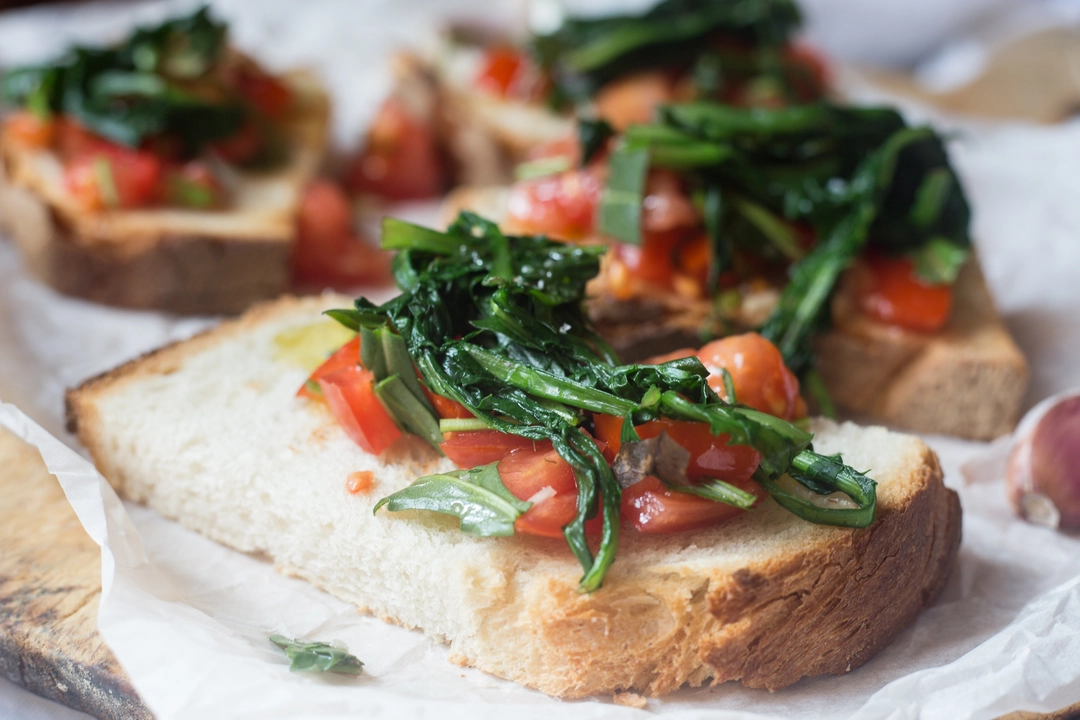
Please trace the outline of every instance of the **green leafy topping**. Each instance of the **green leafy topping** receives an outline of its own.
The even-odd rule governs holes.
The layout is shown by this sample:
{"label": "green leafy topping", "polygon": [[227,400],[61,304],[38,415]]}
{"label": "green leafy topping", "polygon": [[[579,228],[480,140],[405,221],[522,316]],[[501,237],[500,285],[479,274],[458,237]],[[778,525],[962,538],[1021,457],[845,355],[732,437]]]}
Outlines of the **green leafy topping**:
{"label": "green leafy topping", "polygon": [[230,136],[238,131],[251,109],[239,100],[224,99],[204,80],[224,55],[227,26],[212,19],[205,7],[188,16],[172,19],[156,27],[137,29],[126,42],[112,49],[73,48],[53,64],[12,69],[5,75],[0,90],[5,99],[26,107],[43,118],[55,113],[66,114],[102,137],[134,147],[150,136],[168,134],[178,139],[186,151],[193,153],[210,143]]}
{"label": "green leafy topping", "polygon": [[292,639],[275,633],[269,637],[270,642],[283,650],[290,660],[290,671],[299,672],[325,672],[357,676],[362,673],[363,663],[354,656],[348,653],[348,648],[343,644],[335,642],[330,644],[318,641],[312,642]]}
{"label": "green leafy topping", "polygon": [[[425,439],[437,450],[443,439],[438,418],[417,377],[411,357],[401,336],[384,322],[374,319],[365,324],[357,320],[361,338],[361,364],[372,373],[376,381],[375,394],[400,429]],[[338,311],[337,317],[345,316],[346,322],[351,325],[354,317]]]}
{"label": "green leafy topping", "polygon": [[954,283],[961,268],[967,260],[970,252],[969,248],[960,246],[950,240],[939,237],[934,237],[923,246],[911,252],[910,256],[914,262],[915,270],[919,279],[930,285],[948,285]]}
{"label": "green leafy topping", "polygon": [[608,141],[614,136],[615,132],[611,125],[602,119],[579,118],[577,123],[578,139],[581,150],[581,165],[585,166],[600,152],[606,147]]}
{"label": "green leafy topping", "polygon": [[747,510],[752,507],[757,498],[754,494],[744,490],[724,481],[713,479],[709,479],[703,482],[692,485],[668,486],[675,491],[691,494],[725,504]]}
{"label": "green leafy topping", "polygon": [[514,523],[519,516],[530,508],[532,504],[519,500],[507,490],[498,473],[498,462],[466,470],[461,470],[421,477],[408,487],[378,501],[374,509],[376,513],[384,506],[395,512],[406,510],[423,510],[452,515],[460,518],[462,531],[475,536],[508,536],[514,534]]}
{"label": "green leafy topping", "polygon": [[[816,455],[809,450],[811,434],[784,421],[748,408],[723,402],[707,384],[708,371],[695,356],[655,365],[622,365],[590,325],[582,309],[586,283],[596,274],[604,247],[570,245],[535,236],[506,236],[493,224],[466,211],[444,234],[393,219],[383,222],[383,245],[398,249],[395,272],[402,294],[378,307],[361,297],[353,308],[330,314],[346,326],[371,333],[388,332],[403,343],[411,362],[396,360],[388,371],[402,377],[414,366],[428,390],[462,404],[484,427],[534,440],[549,440],[574,471],[578,486],[577,515],[563,530],[569,547],[583,567],[582,591],[597,590],[615,557],[618,542],[621,489],[609,464],[585,429],[590,411],[624,417],[624,437],[636,436],[632,425],[662,417],[708,423],[712,433],[729,435],[731,443],[752,445],[760,453],[763,478],[775,479],[792,469],[797,457],[808,477],[833,472],[832,465],[815,466]],[[480,535],[510,534],[517,517],[529,506],[508,494],[494,466],[429,476],[379,502],[393,510],[427,510],[459,516],[464,531]],[[585,538],[585,522],[599,514],[604,526],[595,553]],[[386,340],[364,336],[362,347],[383,347]],[[714,486],[713,495],[742,502],[722,486]],[[449,431],[453,420],[436,424]],[[386,361],[376,356],[369,367]]]}
{"label": "green leafy topping", "polygon": [[[766,477],[759,471],[754,476],[781,506],[802,518],[815,523],[851,527],[866,527],[873,522],[876,509],[876,483],[865,474],[844,465],[840,455],[824,456],[814,453],[805,453],[796,458],[788,475],[780,477]],[[841,493],[847,497],[834,498],[835,493]],[[800,487],[809,490],[800,492]]]}
{"label": "green leafy topping", "polygon": [[612,154],[609,163],[609,178],[601,197],[598,212],[598,228],[602,234],[623,242],[637,245],[641,243],[641,218],[646,177],[649,164],[649,153],[644,150],[623,150]]}
{"label": "green leafy topping", "polygon": [[[721,77],[739,81],[762,74],[777,75],[784,69],[777,50],[787,42],[800,21],[797,9],[790,0],[665,0],[643,14],[584,18],[568,17],[555,32],[534,38],[535,53],[554,81],[556,97],[579,103],[589,99],[604,83],[637,70],[690,65],[704,53],[710,52],[718,66],[713,74],[713,92],[722,90]],[[726,52],[715,51],[717,36],[733,41]]]}
{"label": "green leafy topping", "polygon": [[[648,166],[678,170],[699,203],[712,248],[711,285],[732,265],[736,249],[769,261],[794,261],[788,284],[761,333],[778,345],[789,367],[799,375],[812,365],[811,335],[827,321],[827,303],[840,273],[870,244],[888,253],[912,253],[922,278],[936,283],[950,280],[963,262],[968,244],[969,208],[937,134],[927,128],[908,128],[895,110],[884,108],[852,108],[820,103],[776,109],[731,107],[713,103],[695,102],[660,107],[657,122],[628,128],[611,160],[613,201],[600,204],[600,230],[628,243],[639,238],[646,168],[636,163],[627,171],[629,160],[648,152]],[[797,227],[811,229],[819,242],[808,252],[799,241]]]}

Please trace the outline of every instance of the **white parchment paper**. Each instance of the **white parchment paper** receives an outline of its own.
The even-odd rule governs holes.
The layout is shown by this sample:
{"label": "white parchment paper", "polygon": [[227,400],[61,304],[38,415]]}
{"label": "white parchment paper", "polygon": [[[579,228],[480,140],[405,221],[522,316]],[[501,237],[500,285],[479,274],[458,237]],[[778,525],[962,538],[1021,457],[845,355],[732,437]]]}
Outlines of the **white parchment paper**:
{"label": "white parchment paper", "polygon": [[[99,628],[146,703],[161,718],[317,717],[458,718],[629,718],[660,714],[676,718],[992,718],[1016,709],[1051,711],[1080,700],[1080,539],[1027,525],[1011,515],[999,477],[965,485],[959,467],[986,450],[983,444],[929,436],[965,509],[960,559],[941,598],[873,661],[845,676],[807,680],[774,694],[733,685],[680,691],[641,710],[614,706],[609,699],[564,703],[447,661],[447,651],[420,634],[380,623],[304,583],[278,575],[266,561],[227,550],[143,508],[124,505],[90,465],[72,450],[62,422],[62,390],[156,345],[190,335],[211,321],[108,309],[62,297],[28,278],[11,246],[0,242],[0,390],[10,404],[0,405],[0,423],[37,446],[93,539],[102,545],[103,583]],[[1032,362],[1034,380],[1028,403],[1080,383],[1080,324],[1075,320],[1080,284],[1080,123],[1053,128],[963,125],[953,150],[976,210],[974,228],[984,269],[1006,320]],[[226,0],[215,5],[233,21],[238,41],[279,68],[302,62],[322,72],[335,96],[337,138],[347,144],[386,85],[379,60],[396,45],[416,43],[445,15],[479,9],[491,21],[510,22],[521,17],[518,2],[347,2],[343,0]],[[74,38],[88,40],[117,35],[136,18],[147,21],[185,3],[94,4],[20,12],[0,18],[0,64],[46,57]],[[271,633],[344,642],[368,665],[356,680],[289,674],[286,660],[265,638]]]}

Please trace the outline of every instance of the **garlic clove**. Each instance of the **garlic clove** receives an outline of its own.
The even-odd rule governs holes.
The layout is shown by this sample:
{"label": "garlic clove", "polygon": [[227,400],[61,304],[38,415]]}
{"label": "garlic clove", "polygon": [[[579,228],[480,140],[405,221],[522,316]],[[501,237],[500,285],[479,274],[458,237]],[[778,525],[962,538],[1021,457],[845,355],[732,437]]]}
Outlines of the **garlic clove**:
{"label": "garlic clove", "polygon": [[1023,423],[1020,429],[1021,434],[1010,456],[1006,469],[1006,485],[1009,499],[1016,511],[1030,522],[1052,528],[1073,529],[1080,528],[1080,395],[1062,397],[1040,408],[1040,414],[1030,422]]}

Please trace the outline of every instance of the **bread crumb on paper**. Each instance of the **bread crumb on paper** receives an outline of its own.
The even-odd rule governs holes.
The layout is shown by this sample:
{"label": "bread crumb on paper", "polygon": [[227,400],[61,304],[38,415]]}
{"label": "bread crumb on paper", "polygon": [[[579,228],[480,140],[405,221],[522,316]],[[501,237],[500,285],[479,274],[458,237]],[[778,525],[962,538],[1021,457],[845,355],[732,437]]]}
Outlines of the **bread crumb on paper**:
{"label": "bread crumb on paper", "polygon": [[644,696],[631,692],[622,692],[613,694],[613,702],[617,705],[626,706],[641,709],[645,708],[647,704],[647,700]]}

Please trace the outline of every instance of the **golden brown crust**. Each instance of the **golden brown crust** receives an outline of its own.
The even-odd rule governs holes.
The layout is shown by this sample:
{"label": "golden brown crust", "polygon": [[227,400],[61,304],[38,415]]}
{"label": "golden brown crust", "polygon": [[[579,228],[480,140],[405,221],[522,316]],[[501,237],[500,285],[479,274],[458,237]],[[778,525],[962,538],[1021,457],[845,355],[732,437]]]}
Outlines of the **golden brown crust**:
{"label": "golden brown crust", "polygon": [[[868,661],[931,604],[946,582],[960,542],[961,521],[958,495],[943,486],[941,471],[933,452],[921,445],[921,456],[914,458],[904,484],[912,486],[899,503],[879,505],[879,519],[867,530],[822,530],[822,538],[801,552],[727,571],[706,568],[699,572],[652,573],[639,578],[616,577],[592,596],[579,594],[572,585],[552,579],[527,611],[531,623],[539,623],[531,642],[545,656],[529,666],[543,671],[509,677],[562,698],[579,698],[624,690],[660,697],[681,687],[738,680],[747,687],[777,690],[810,676],[845,673]],[[473,657],[469,663],[505,677],[505,669]]]}
{"label": "golden brown crust", "polygon": [[28,269],[42,281],[64,294],[114,306],[192,314],[238,314],[256,301],[272,299],[287,289],[295,215],[301,187],[317,170],[325,146],[329,107],[325,94],[305,73],[293,73],[287,77],[301,99],[286,131],[293,140],[293,160],[280,172],[243,179],[243,206],[225,211],[205,212],[164,209],[86,213],[73,204],[56,178],[55,163],[24,149],[0,134],[0,212],[6,229],[20,249]]}

